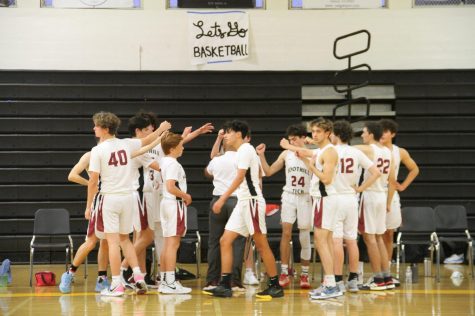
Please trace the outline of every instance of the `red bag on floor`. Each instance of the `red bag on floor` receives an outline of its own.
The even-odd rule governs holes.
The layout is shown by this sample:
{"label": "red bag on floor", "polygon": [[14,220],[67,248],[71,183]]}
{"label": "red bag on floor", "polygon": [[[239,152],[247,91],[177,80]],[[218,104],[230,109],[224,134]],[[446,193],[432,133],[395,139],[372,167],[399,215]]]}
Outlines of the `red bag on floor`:
{"label": "red bag on floor", "polygon": [[56,286],[55,275],[53,272],[48,271],[44,271],[42,272],[37,272],[35,275],[36,282],[36,286]]}

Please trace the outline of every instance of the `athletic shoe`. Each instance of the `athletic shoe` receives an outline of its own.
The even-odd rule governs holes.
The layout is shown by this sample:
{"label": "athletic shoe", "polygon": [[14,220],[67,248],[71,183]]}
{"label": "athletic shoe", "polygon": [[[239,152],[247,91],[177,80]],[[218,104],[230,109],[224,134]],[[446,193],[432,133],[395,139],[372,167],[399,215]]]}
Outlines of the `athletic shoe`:
{"label": "athletic shoe", "polygon": [[359,291],[358,284],[358,279],[352,279],[347,282],[347,288],[349,292],[354,293],[358,292]]}
{"label": "athletic shoe", "polygon": [[312,290],[308,292],[309,296],[316,295],[317,295],[323,291],[324,290],[324,286],[322,283],[319,287]]}
{"label": "athletic shoe", "polygon": [[444,264],[459,264],[464,262],[464,254],[456,255],[458,254],[454,254],[444,260]]}
{"label": "athletic shoe", "polygon": [[135,289],[136,293],[140,295],[142,294],[146,294],[148,290],[147,285],[144,279],[144,274],[134,275],[135,283]]}
{"label": "athletic shoe", "polygon": [[285,287],[289,285],[290,283],[290,279],[288,275],[286,274],[280,274],[279,278],[279,282],[280,286]]}
{"label": "athletic shoe", "polygon": [[158,288],[161,282],[161,280],[160,273],[158,273],[155,279],[155,284],[157,285],[157,289]]}
{"label": "athletic shoe", "polygon": [[107,296],[114,297],[123,296],[125,292],[125,287],[120,283],[112,289],[111,288],[107,288],[101,291],[101,295],[103,296]]}
{"label": "athletic shoe", "polygon": [[71,284],[73,281],[74,275],[68,272],[64,272],[61,277],[60,285],[59,286],[59,290],[63,293],[70,293],[71,291]]}
{"label": "athletic shoe", "polygon": [[368,283],[363,285],[359,287],[361,291],[362,290],[366,290],[377,291],[386,290],[386,286],[384,281],[382,282],[375,282],[374,280],[370,283]]}
{"label": "athletic shoe", "polygon": [[300,288],[303,289],[309,289],[311,286],[309,281],[309,277],[308,274],[301,274],[300,277]]}
{"label": "athletic shoe", "polygon": [[390,275],[389,277],[385,277],[384,280],[385,285],[387,290],[394,289],[395,287],[394,282],[393,284],[392,278]]}
{"label": "athletic shoe", "polygon": [[220,284],[215,288],[211,290],[202,291],[203,294],[219,297],[232,297],[232,290],[231,288],[227,288]]}
{"label": "athletic shoe", "polygon": [[160,283],[159,290],[160,293],[165,294],[187,294],[191,293],[192,289],[187,287],[183,287],[180,282],[179,282],[175,280],[175,281],[170,284],[164,281]]}
{"label": "athletic shoe", "polygon": [[310,298],[312,300],[322,300],[337,297],[342,296],[343,294],[340,290],[338,286],[328,287],[330,286],[324,286],[322,291],[321,292],[316,294],[317,295],[311,295]]}
{"label": "athletic shoe", "polygon": [[0,266],[0,275],[7,275],[7,283],[10,284],[12,283],[11,263],[12,262],[8,259],[4,259],[1,265]]}
{"label": "athletic shoe", "polygon": [[344,282],[345,281],[339,281],[336,283],[338,288],[339,288],[340,292],[344,293],[346,292],[346,288]]}
{"label": "athletic shoe", "polygon": [[100,292],[105,289],[109,287],[110,285],[108,280],[107,277],[99,276],[96,281],[95,292]]}
{"label": "athletic shoe", "polygon": [[244,277],[243,283],[247,285],[259,285],[259,282],[255,275],[252,271],[246,271]]}
{"label": "athletic shoe", "polygon": [[134,284],[135,282],[132,274],[130,269],[128,270],[121,270],[120,277],[122,283],[126,288],[130,289],[135,290],[135,286]]}
{"label": "athletic shoe", "polygon": [[158,284],[149,276],[151,275],[146,274],[144,278],[144,280],[148,288],[155,289],[159,288],[158,287]]}
{"label": "athletic shoe", "polygon": [[270,286],[266,289],[256,294],[256,298],[267,299],[274,298],[283,297],[284,295],[283,287],[279,285],[268,285]]}
{"label": "athletic shoe", "polygon": [[233,280],[231,283],[231,287],[233,291],[240,292],[245,292],[246,290],[246,289],[243,285],[239,280]]}
{"label": "athletic shoe", "polygon": [[394,283],[395,287],[400,287],[400,280],[398,278],[392,277],[393,285]]}
{"label": "athletic shoe", "polygon": [[208,282],[204,288],[202,289],[205,291],[213,290],[214,289],[219,285],[219,281],[217,280],[213,280],[209,282]]}

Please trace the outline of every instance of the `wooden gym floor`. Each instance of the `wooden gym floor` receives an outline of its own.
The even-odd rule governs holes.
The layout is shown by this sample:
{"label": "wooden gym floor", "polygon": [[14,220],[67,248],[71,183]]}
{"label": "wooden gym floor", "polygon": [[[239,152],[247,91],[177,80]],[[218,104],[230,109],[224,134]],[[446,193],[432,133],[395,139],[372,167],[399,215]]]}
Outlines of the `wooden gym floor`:
{"label": "wooden gym floor", "polygon": [[[419,283],[407,285],[403,283],[395,290],[378,292],[362,291],[357,294],[346,294],[342,297],[324,301],[308,301],[307,290],[300,290],[297,283],[286,290],[285,297],[268,301],[256,299],[253,295],[259,288],[250,286],[245,293],[235,293],[235,297],[229,299],[215,298],[201,294],[201,290],[205,282],[203,278],[197,280],[183,281],[184,285],[193,287],[192,295],[161,295],[152,290],[146,295],[138,296],[133,294],[120,298],[104,298],[94,292],[96,273],[96,265],[89,265],[89,278],[84,280],[84,267],[79,267],[72,293],[65,295],[61,294],[57,287],[28,287],[28,266],[18,265],[12,266],[13,282],[9,287],[0,287],[0,315],[42,316],[97,315],[112,316],[131,315],[137,316],[146,315],[267,315],[327,315],[331,316],[346,315],[384,316],[389,315],[475,315],[475,282],[470,276],[466,265],[441,265],[442,278],[440,283],[436,283],[434,278],[426,278],[422,276],[423,265],[419,263]],[[34,271],[54,271],[59,279],[64,269],[64,265],[56,265],[48,266],[36,265]],[[462,271],[464,278],[454,280],[450,278],[453,270]],[[194,265],[179,265],[192,272],[196,271]],[[369,270],[369,264],[365,264],[365,268]],[[204,264],[202,272],[207,268]],[[313,287],[318,282],[312,282]]]}

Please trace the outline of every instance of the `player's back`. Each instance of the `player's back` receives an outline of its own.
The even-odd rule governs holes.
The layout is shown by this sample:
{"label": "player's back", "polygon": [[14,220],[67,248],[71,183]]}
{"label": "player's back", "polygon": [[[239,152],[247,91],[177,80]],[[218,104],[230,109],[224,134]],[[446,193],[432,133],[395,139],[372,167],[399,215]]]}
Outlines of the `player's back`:
{"label": "player's back", "polygon": [[91,150],[90,169],[92,171],[99,172],[101,177],[101,193],[128,193],[134,191],[133,183],[134,181],[134,174],[131,161],[132,161],[131,154],[141,147],[141,141],[137,139],[122,139],[112,138],[104,141],[100,144],[96,146]]}
{"label": "player's back", "polygon": [[360,174],[358,170],[361,166],[365,169],[369,168],[372,164],[371,160],[364,155],[360,150],[346,144],[336,145],[335,147],[338,153],[339,160],[337,167],[337,171],[334,182],[334,185],[338,194],[352,194],[356,193],[355,188],[358,184]]}

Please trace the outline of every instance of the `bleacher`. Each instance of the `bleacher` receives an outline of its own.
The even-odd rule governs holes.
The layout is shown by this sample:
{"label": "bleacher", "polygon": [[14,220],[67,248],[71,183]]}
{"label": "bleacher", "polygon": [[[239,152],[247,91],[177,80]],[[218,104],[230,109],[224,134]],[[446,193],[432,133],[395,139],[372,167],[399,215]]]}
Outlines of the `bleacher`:
{"label": "bleacher", "polygon": [[[91,115],[100,110],[115,112],[122,120],[119,136],[126,137],[127,119],[140,109],[156,112],[159,118],[172,121],[173,131],[181,132],[185,126],[192,125],[195,129],[206,122],[212,122],[218,128],[227,119],[240,118],[248,121],[252,129],[252,143],[256,145],[264,141],[268,146],[268,160],[273,161],[280,151],[279,141],[288,125],[310,119],[302,115],[303,102],[302,86],[332,85],[332,72],[130,72],[0,71],[0,206],[0,253],[16,262],[28,262],[28,245],[31,238],[34,212],[39,208],[64,207],[71,212],[75,248],[83,241],[86,225],[83,215],[87,188],[68,183],[67,174],[83,153],[95,145]],[[403,206],[457,203],[467,206],[471,228],[475,229],[475,71],[372,71],[371,85],[393,86],[394,96],[377,117],[394,117],[401,124],[397,143],[408,149],[420,166],[422,171],[415,182],[402,196]],[[199,225],[204,237],[203,244],[206,248],[208,206],[213,186],[203,176],[203,169],[209,161],[209,152],[217,134],[203,136],[186,145],[184,155],[180,160],[185,168],[194,205],[199,210]],[[280,174],[264,182],[264,194],[268,201],[279,202],[284,176]],[[35,261],[63,262],[63,254],[39,253],[35,257]]]}

